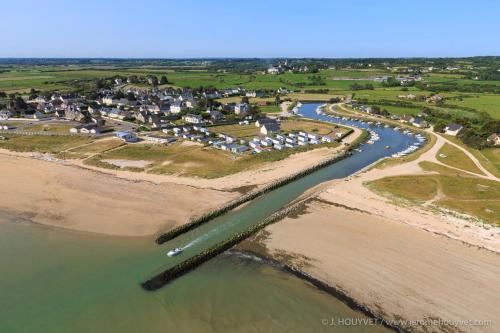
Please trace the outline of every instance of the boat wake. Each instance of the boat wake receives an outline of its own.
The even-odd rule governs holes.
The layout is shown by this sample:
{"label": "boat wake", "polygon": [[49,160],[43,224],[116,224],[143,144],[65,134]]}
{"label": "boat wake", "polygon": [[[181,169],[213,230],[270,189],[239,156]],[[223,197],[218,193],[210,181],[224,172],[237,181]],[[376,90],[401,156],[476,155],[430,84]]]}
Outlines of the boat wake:
{"label": "boat wake", "polygon": [[220,226],[196,238],[182,247],[180,248],[183,250],[187,249],[210,238],[222,232],[232,226],[235,222],[231,223],[227,223]]}

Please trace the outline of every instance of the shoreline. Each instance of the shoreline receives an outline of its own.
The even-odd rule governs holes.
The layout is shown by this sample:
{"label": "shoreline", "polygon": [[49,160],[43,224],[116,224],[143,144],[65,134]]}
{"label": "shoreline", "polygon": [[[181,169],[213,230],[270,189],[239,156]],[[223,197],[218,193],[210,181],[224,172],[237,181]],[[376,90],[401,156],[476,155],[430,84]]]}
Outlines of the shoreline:
{"label": "shoreline", "polygon": [[[334,148],[324,147],[305,152],[294,154],[287,158],[276,162],[270,162],[258,168],[215,179],[190,178],[173,175],[157,175],[91,167],[72,161],[54,159],[51,155],[33,152],[29,153],[21,153],[0,149],[0,172],[9,176],[0,178],[0,187],[4,190],[0,194],[0,209],[10,214],[25,218],[36,223],[73,230],[116,236],[154,236],[183,225],[206,214],[243,197],[249,193],[263,189],[282,179],[311,168],[325,160],[335,157],[348,149],[342,145]],[[348,135],[348,140],[355,140],[356,131]]]}
{"label": "shoreline", "polygon": [[251,250],[249,249],[230,249],[223,254],[247,258],[250,260],[257,260],[274,268],[293,275],[298,278],[311,284],[320,291],[325,292],[345,304],[350,308],[354,310],[362,313],[368,317],[377,321],[377,323],[396,332],[404,333],[403,328],[392,324],[387,319],[380,316],[373,310],[360,303],[354,298],[349,295],[342,290],[323,281],[302,270],[292,266],[284,262]]}
{"label": "shoreline", "polygon": [[[467,319],[495,320],[495,309],[500,303],[500,289],[494,277],[500,274],[500,253],[465,243],[394,221],[374,216],[368,212],[363,212],[322,202],[315,198],[305,200],[300,208],[235,247],[238,250],[254,252],[260,257],[269,258],[302,273],[307,280],[308,276],[345,294],[357,304],[368,309],[378,318],[391,322],[399,320],[422,321],[438,318],[444,321],[455,321]],[[475,328],[470,332],[496,332],[493,326]],[[425,331],[426,327],[410,327],[399,327],[412,332]]]}
{"label": "shoreline", "polygon": [[[370,181],[393,175],[415,175],[426,174],[417,164],[423,160],[434,161],[436,153],[444,143],[439,137],[435,143],[414,160],[380,169],[373,167],[376,163],[344,179],[330,181],[312,188],[294,202],[303,206],[235,247],[239,250],[247,250],[289,266],[343,292],[358,303],[376,312],[378,316],[390,321],[401,319],[427,321],[437,318],[444,320],[458,321],[466,319],[493,320],[499,317],[492,309],[500,307],[500,288],[493,277],[500,275],[500,228],[475,224],[455,216],[440,214],[414,206],[397,205],[389,199],[369,190],[364,184]],[[453,327],[453,332],[496,332],[495,327],[487,326]],[[401,328],[413,332],[427,331],[428,326],[411,326]],[[448,332],[449,327],[438,327],[438,332]]]}

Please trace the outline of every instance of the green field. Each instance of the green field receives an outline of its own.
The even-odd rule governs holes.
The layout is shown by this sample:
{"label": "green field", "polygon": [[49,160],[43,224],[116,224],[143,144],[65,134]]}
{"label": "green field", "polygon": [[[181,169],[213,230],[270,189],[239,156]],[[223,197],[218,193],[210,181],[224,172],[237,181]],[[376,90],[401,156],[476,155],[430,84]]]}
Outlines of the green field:
{"label": "green field", "polygon": [[[247,170],[259,167],[268,162],[272,162],[281,160],[293,154],[311,149],[311,147],[304,147],[279,151],[266,152],[254,155],[250,155],[236,156],[228,152],[195,144],[189,144],[177,143],[170,145],[155,145],[141,144],[129,145],[109,151],[86,160],[84,163],[100,167],[117,169],[118,168],[102,160],[114,159],[137,161],[139,160],[151,162],[151,165],[146,168],[130,168],[131,171],[144,171],[149,173],[162,174],[172,174],[208,178],[217,178]],[[338,146],[338,142],[322,146],[333,147]]]}
{"label": "green field", "polygon": [[[380,193],[396,200],[402,199],[407,200],[415,204],[421,204],[432,199],[432,205],[444,209],[449,209],[476,217],[488,223],[500,225],[500,185],[498,182],[469,176],[451,169],[429,162],[422,162],[421,165],[425,170],[439,172],[439,175],[419,176],[399,176],[383,178],[369,183],[368,186],[372,189]],[[441,192],[439,196],[436,195],[439,190]]]}
{"label": "green field", "polygon": [[3,135],[8,139],[4,141],[0,141],[0,148],[8,149],[13,151],[24,152],[58,153],[71,148],[88,143],[92,141],[91,137],[77,136],[30,136],[12,135]]}
{"label": "green field", "polygon": [[440,162],[453,167],[478,174],[483,174],[479,169],[467,155],[459,149],[447,143],[446,142],[438,152],[436,157]]}

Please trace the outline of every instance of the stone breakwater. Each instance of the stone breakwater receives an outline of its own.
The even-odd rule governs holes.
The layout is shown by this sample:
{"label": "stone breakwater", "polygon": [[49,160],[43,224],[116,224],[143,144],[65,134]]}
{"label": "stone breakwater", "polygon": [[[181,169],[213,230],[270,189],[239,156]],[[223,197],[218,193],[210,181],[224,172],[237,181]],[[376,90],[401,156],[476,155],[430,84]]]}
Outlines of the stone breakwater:
{"label": "stone breakwater", "polygon": [[[315,165],[298,172],[287,177],[284,177],[269,184],[260,189],[252,191],[228,203],[193,219],[189,222],[160,235],[156,240],[156,244],[162,244],[177,237],[182,234],[194,229],[203,224],[234,209],[239,206],[260,196],[275,189],[287,184],[335,162],[349,155],[354,148],[366,140],[366,136],[362,135],[362,137],[357,139],[345,152],[336,155],[325,159]],[[346,132],[342,138],[351,134],[354,131],[351,129],[350,131]]]}

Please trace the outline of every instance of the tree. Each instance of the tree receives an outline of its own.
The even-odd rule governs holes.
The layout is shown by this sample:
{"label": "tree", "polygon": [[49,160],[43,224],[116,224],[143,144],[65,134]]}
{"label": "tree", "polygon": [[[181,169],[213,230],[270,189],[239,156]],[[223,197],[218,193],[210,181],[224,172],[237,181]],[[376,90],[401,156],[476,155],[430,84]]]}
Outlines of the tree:
{"label": "tree", "polygon": [[164,75],[162,75],[160,79],[160,85],[163,85],[168,83],[168,80],[166,76]]}
{"label": "tree", "polygon": [[280,105],[281,101],[280,96],[278,95],[276,95],[275,99],[275,103],[276,105]]}
{"label": "tree", "polygon": [[148,79],[149,83],[154,86],[157,86],[158,84],[158,79],[155,75],[151,75]]}
{"label": "tree", "polygon": [[436,122],[433,128],[434,132],[442,133],[447,125],[445,121],[441,120],[440,120]]}
{"label": "tree", "polygon": [[11,103],[15,111],[16,110],[25,110],[27,109],[27,105],[25,101],[20,96],[16,96],[12,101],[12,103]]}
{"label": "tree", "polygon": [[31,88],[29,96],[29,99],[32,100],[36,98],[37,96],[37,91],[33,88]]}
{"label": "tree", "polygon": [[249,104],[249,98],[247,96],[244,96],[243,98],[242,96],[241,103],[243,103]]}

